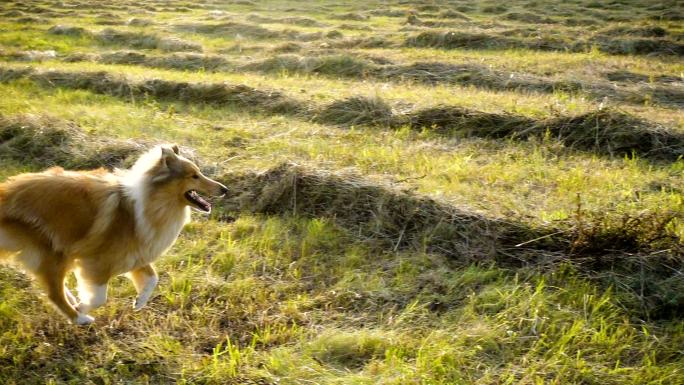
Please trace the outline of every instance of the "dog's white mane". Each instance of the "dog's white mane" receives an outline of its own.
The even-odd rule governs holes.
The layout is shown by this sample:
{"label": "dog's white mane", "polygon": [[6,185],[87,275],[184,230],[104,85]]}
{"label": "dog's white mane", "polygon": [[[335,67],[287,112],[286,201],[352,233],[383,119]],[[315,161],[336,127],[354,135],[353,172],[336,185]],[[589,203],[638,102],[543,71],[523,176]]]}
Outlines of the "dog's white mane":
{"label": "dog's white mane", "polygon": [[125,196],[132,201],[134,210],[136,226],[136,232],[140,235],[147,241],[151,241],[154,235],[151,232],[145,216],[144,209],[146,201],[146,197],[149,186],[146,180],[146,175],[159,161],[161,157],[161,146],[155,146],[139,157],[135,163],[130,169],[124,170],[117,170],[120,182],[123,187],[123,192]]}
{"label": "dog's white mane", "polygon": [[[183,225],[189,220],[189,208],[184,209],[183,213],[177,220],[167,224],[166,228],[159,229],[151,226],[147,217],[146,206],[150,188],[149,176],[148,172],[158,164],[162,156],[162,146],[155,146],[142,155],[129,170],[118,170],[117,174],[123,189],[124,196],[132,201],[134,211],[136,232],[145,243],[148,250],[144,254],[160,254],[169,246],[173,243]],[[159,255],[148,255],[140,257],[150,257],[155,258]]]}

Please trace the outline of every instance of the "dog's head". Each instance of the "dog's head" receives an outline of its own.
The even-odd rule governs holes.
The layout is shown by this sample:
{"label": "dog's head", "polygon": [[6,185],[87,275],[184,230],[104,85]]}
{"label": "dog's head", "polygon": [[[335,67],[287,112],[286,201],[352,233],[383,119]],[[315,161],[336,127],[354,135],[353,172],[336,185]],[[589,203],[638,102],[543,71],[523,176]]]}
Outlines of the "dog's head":
{"label": "dog's head", "polygon": [[156,152],[157,158],[153,167],[149,168],[147,172],[152,188],[165,195],[183,205],[189,206],[199,211],[207,213],[211,211],[211,204],[200,195],[219,196],[225,195],[228,190],[224,185],[203,175],[196,164],[179,154],[178,146],[161,146],[153,149],[150,155],[154,157]]}

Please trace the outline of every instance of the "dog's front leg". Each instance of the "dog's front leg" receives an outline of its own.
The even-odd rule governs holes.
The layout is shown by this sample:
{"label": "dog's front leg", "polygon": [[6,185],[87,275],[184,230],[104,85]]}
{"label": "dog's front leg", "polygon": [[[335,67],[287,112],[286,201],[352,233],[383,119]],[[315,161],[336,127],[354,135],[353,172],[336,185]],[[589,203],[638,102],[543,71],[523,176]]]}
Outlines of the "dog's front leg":
{"label": "dog's front leg", "polygon": [[83,275],[83,271],[77,270],[76,273],[78,285],[78,294],[80,301],[78,308],[79,312],[85,314],[105,304],[107,299],[107,282],[98,282]]}
{"label": "dog's front leg", "polygon": [[65,285],[64,290],[68,303],[73,307],[77,307],[79,303],[77,298],[72,294],[70,290],[66,285],[66,282]]}
{"label": "dog's front leg", "polygon": [[150,298],[158,282],[158,276],[152,265],[147,265],[131,271],[128,275],[132,281],[137,291],[138,295],[134,303],[134,310],[139,310],[143,308]]}

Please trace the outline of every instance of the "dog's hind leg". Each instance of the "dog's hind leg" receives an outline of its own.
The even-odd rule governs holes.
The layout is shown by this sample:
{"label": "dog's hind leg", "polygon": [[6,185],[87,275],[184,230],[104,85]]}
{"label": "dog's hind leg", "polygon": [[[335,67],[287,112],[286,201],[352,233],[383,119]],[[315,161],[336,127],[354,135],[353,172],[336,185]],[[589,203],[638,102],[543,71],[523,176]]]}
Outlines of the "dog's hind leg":
{"label": "dog's hind leg", "polygon": [[128,273],[128,277],[132,280],[137,291],[138,295],[134,303],[134,310],[140,310],[145,306],[152,294],[158,282],[158,276],[152,265],[147,265],[140,268],[135,269]]}
{"label": "dog's hind leg", "polygon": [[80,313],[71,305],[67,296],[65,288],[65,277],[68,270],[64,263],[60,263],[61,256],[55,255],[50,258],[43,257],[43,262],[38,270],[33,273],[36,277],[43,285],[47,291],[47,295],[51,302],[68,318],[75,323],[81,325],[92,323],[94,319],[86,314]]}

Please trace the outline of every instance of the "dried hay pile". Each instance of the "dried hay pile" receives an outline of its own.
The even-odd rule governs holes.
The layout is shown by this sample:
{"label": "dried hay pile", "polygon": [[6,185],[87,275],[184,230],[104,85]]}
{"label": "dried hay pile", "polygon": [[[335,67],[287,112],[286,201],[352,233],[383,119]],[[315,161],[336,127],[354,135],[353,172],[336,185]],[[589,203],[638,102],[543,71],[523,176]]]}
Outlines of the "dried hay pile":
{"label": "dried hay pile", "polygon": [[157,49],[168,52],[178,52],[182,51],[197,52],[202,52],[202,46],[196,43],[180,39],[176,37],[165,37],[152,34],[147,34],[140,32],[119,31],[111,28],[108,28],[95,35],[96,39],[104,44],[111,45],[118,45],[141,49]]}
{"label": "dried hay pile", "polygon": [[384,185],[370,182],[352,173],[337,173],[284,163],[263,173],[255,174],[228,175],[223,178],[235,195],[225,203],[224,209],[271,215],[296,215],[308,217],[326,217],[331,218],[360,238],[372,241],[382,248],[396,250],[408,248],[447,255],[472,262],[501,257],[500,252],[509,249],[522,240],[528,240],[540,236],[538,232],[520,225],[486,218],[434,200]]}
{"label": "dried hay pile", "polygon": [[491,113],[469,110],[457,107],[442,106],[420,110],[409,114],[408,119],[410,126],[416,129],[429,128],[448,133],[452,135],[525,140],[534,137],[550,137],[559,141],[566,147],[573,150],[589,151],[612,156],[637,156],[658,161],[674,161],[684,155],[684,133],[666,128],[660,125],[640,119],[627,113],[611,109],[602,109],[574,116],[563,116],[540,120],[536,120],[522,116],[505,113]]}
{"label": "dried hay pile", "polygon": [[675,293],[684,293],[684,283],[678,270],[684,262],[684,251],[681,240],[667,229],[670,224],[682,218],[680,213],[643,213],[637,216],[609,217],[604,213],[586,213],[579,208],[576,218],[534,227],[524,220],[489,218],[431,198],[400,189],[386,183],[369,180],[351,172],[334,172],[287,163],[283,163],[261,173],[230,173],[221,178],[229,187],[232,194],[218,208],[218,218],[232,218],[235,213],[296,216],[311,218],[328,218],[353,236],[382,253],[402,251],[433,253],[448,256],[455,264],[490,263],[508,267],[532,266],[543,269],[555,269],[561,264],[572,264],[586,276],[630,293],[628,306],[648,317],[668,317],[681,313],[684,296]]}
{"label": "dried hay pile", "polygon": [[407,38],[404,43],[405,46],[414,47],[427,47],[447,49],[509,49],[522,48],[547,51],[589,52],[594,46],[604,53],[623,55],[671,55],[680,56],[684,55],[684,46],[681,42],[661,37],[619,36],[615,37],[607,34],[597,34],[588,38],[573,37],[561,35],[546,34],[524,37],[518,37],[512,36],[512,31],[496,33],[490,33],[474,31],[470,32],[455,30],[440,31],[436,30],[428,30]]}
{"label": "dried hay pile", "polygon": [[74,123],[43,115],[24,114],[15,116],[0,116],[0,159],[6,159],[36,166],[42,168],[53,166],[59,166],[72,169],[89,169],[101,167],[113,168],[122,166],[131,163],[133,157],[143,151],[143,146],[135,142],[100,138],[89,135]]}
{"label": "dried hay pile", "polygon": [[471,136],[491,138],[505,138],[520,130],[530,126],[535,120],[521,116],[505,113],[491,113],[471,110],[458,107],[442,106],[418,110],[408,115],[408,124],[415,129],[427,128],[449,134],[467,137]]}
{"label": "dried hay pile", "polygon": [[373,65],[366,61],[349,55],[311,56],[301,56],[290,54],[286,55],[280,55],[257,62],[247,64],[241,67],[241,70],[267,72],[315,73],[339,77],[363,77],[373,69]]}
{"label": "dried hay pile", "polygon": [[602,109],[575,116],[567,116],[549,119],[538,122],[534,127],[516,134],[520,136],[539,135],[549,132],[554,137],[562,141],[568,147],[588,151],[593,151],[614,156],[630,156],[634,155],[655,160],[674,161],[684,155],[684,133],[666,128],[656,124],[648,122],[626,113],[609,109]]}
{"label": "dried hay pile", "polygon": [[184,70],[199,70],[212,71],[225,70],[230,68],[230,63],[224,58],[220,56],[188,52],[184,53],[174,53],[169,55],[159,56],[150,55],[134,51],[114,51],[92,58],[96,61],[107,64],[119,64],[138,65],[156,68],[166,68]]}
{"label": "dried hay pile", "polygon": [[48,29],[48,34],[59,35],[76,37],[87,36],[91,34],[86,30],[84,28],[64,25],[56,25]]}
{"label": "dried hay pile", "polygon": [[389,126],[394,122],[394,117],[392,109],[388,104],[378,97],[368,97],[355,96],[340,100],[335,101],[321,108],[315,118],[316,121],[328,124],[347,126],[362,125],[385,126]]}
{"label": "dried hay pile", "polygon": [[48,71],[36,71],[30,68],[16,69],[0,68],[0,82],[5,82],[24,77],[47,86],[89,90],[93,92],[127,98],[134,97],[153,97],[165,100],[178,101],[250,108],[277,114],[293,114],[300,113],[308,108],[305,104],[276,91],[260,90],[243,85],[234,85],[222,83],[191,83],[156,79],[141,81],[132,81],[124,76],[105,72],[78,72]]}

